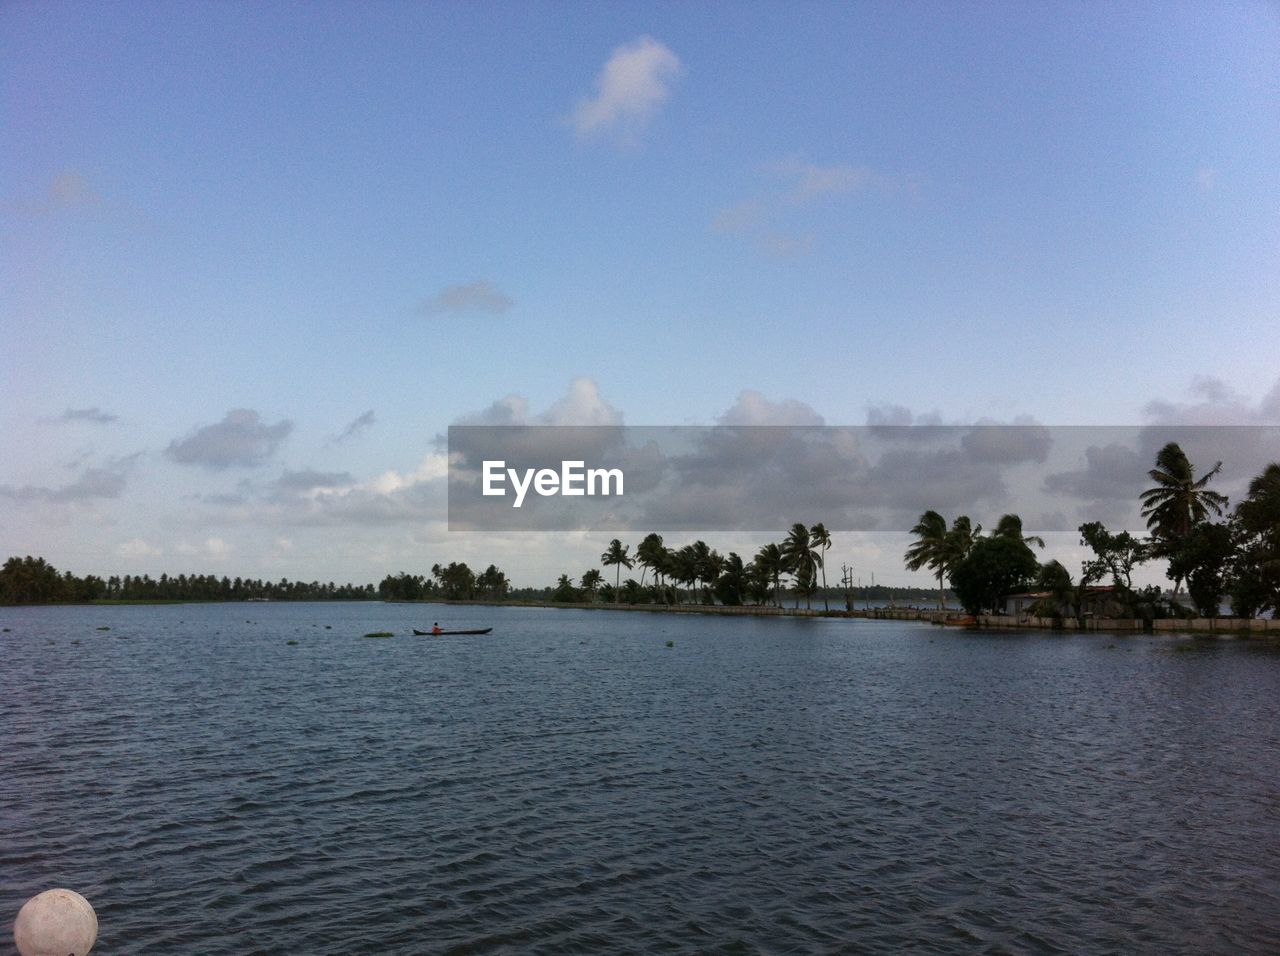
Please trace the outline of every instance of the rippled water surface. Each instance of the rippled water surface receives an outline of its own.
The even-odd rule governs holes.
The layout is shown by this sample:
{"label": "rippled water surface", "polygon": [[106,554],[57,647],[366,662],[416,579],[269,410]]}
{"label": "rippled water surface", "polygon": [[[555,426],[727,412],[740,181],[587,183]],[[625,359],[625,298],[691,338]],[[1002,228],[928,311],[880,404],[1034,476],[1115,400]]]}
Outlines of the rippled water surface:
{"label": "rippled water surface", "polygon": [[[79,889],[97,908],[101,954],[720,952],[1270,953],[1280,951],[1280,653],[1275,644],[1229,640],[965,633],[897,622],[704,618],[638,613],[339,604],[0,609],[0,902],[7,927],[26,898],[51,885]],[[437,618],[448,626],[494,626],[488,637],[410,637]]]}

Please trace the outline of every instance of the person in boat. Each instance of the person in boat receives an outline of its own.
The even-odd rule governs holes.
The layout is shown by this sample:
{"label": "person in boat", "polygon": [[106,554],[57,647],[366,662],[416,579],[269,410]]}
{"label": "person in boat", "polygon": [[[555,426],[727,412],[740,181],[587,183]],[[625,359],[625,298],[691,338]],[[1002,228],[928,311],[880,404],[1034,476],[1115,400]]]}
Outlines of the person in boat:
{"label": "person in boat", "polygon": [[438,635],[444,633],[438,622],[432,624],[431,633],[434,635]]}

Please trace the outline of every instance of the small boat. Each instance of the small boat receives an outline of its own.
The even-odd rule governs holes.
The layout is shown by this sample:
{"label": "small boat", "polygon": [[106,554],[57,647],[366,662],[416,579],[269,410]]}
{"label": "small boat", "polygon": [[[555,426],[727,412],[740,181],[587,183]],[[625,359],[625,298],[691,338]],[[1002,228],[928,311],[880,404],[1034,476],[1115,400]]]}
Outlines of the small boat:
{"label": "small boat", "polygon": [[482,635],[490,633],[493,627],[481,629],[443,630],[436,632],[425,630],[413,629],[413,634],[417,636],[465,635]]}

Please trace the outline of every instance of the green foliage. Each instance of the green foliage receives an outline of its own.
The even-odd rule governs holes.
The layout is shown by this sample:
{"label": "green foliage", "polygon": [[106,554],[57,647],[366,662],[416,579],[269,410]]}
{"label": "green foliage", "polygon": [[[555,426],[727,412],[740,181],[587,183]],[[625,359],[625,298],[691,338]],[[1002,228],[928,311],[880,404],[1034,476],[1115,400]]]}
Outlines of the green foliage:
{"label": "green foliage", "polygon": [[431,571],[438,584],[438,590],[446,599],[457,600],[475,599],[477,588],[477,580],[474,573],[465,562],[452,562],[443,567],[439,564],[433,565]]}
{"label": "green foliage", "polygon": [[1280,614],[1280,463],[1273,463],[1251,481],[1247,496],[1237,507],[1235,516],[1236,540],[1236,558],[1230,588],[1233,612],[1248,617],[1268,610]]}
{"label": "green foliage", "polygon": [[1207,522],[1210,516],[1221,516],[1228,503],[1227,497],[1206,488],[1209,481],[1218,474],[1222,466],[1220,461],[1197,481],[1194,468],[1177,442],[1169,442],[1156,454],[1156,468],[1147,473],[1156,486],[1141,493],[1142,515],[1148,519],[1148,528],[1152,533],[1150,554],[1155,557],[1170,559],[1169,575],[1177,591],[1186,574],[1185,562],[1179,561],[1179,552],[1186,544],[1196,527]]}
{"label": "green foliage", "polygon": [[601,556],[602,564],[606,567],[615,566],[615,581],[614,585],[616,601],[620,586],[620,573],[623,567],[629,570],[634,566],[634,560],[628,555],[629,546],[623,546],[619,539],[614,538],[610,543],[609,547]]}
{"label": "green foliage", "polygon": [[782,546],[782,556],[785,570],[793,575],[796,591],[806,597],[806,606],[811,608],[811,596],[817,589],[817,571],[823,557],[815,547],[809,528],[801,523],[794,523]]}
{"label": "green foliage", "polygon": [[968,555],[954,567],[951,573],[952,588],[967,613],[973,614],[999,610],[1006,595],[1027,589],[1037,574],[1039,566],[1034,554],[1023,540],[1009,537],[989,537],[977,539]]}
{"label": "green foliage", "polygon": [[1201,617],[1217,617],[1223,597],[1227,590],[1227,573],[1233,557],[1234,550],[1231,530],[1227,525],[1203,523],[1196,526],[1180,546],[1175,556],[1170,561],[1171,574],[1187,581],[1189,594]]}
{"label": "green foliage", "polygon": [[579,603],[582,599],[582,593],[574,587],[568,574],[561,574],[556,587],[551,596],[552,601],[560,603]]}
{"label": "green foliage", "polygon": [[1033,613],[1043,617],[1060,618],[1064,607],[1069,608],[1071,616],[1079,618],[1080,612],[1081,594],[1074,584],[1069,571],[1058,560],[1051,560],[1039,568],[1035,583],[1037,589],[1049,592],[1050,597],[1035,607]]}
{"label": "green foliage", "polygon": [[1115,587],[1126,592],[1132,591],[1132,573],[1134,568],[1148,560],[1151,555],[1150,549],[1146,543],[1125,532],[1111,534],[1101,522],[1091,522],[1079,526],[1082,542],[1094,552],[1095,558],[1083,562],[1081,587],[1103,580],[1109,574]]}

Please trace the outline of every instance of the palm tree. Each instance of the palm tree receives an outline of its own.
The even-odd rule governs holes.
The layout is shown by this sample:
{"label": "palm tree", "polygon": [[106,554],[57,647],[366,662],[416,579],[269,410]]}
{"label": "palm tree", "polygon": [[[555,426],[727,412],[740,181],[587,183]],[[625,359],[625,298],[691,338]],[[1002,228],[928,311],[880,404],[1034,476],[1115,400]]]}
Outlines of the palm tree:
{"label": "palm tree", "polygon": [[1025,544],[1035,544],[1042,549],[1046,546],[1043,538],[1033,535],[1024,537],[1021,517],[1015,514],[1006,514],[1001,516],[993,533],[994,537],[1004,537],[1020,541]]}
{"label": "palm tree", "polygon": [[[689,589],[690,598],[693,603],[697,603],[696,592],[699,576],[699,559],[698,552],[694,544],[687,544],[674,552],[674,558],[671,575],[678,585],[684,585]],[[679,592],[677,588],[677,601],[679,604]]]}
{"label": "palm tree", "polygon": [[1273,546],[1280,545],[1280,462],[1273,462],[1250,482],[1246,499],[1240,502],[1236,509],[1236,515],[1247,532],[1271,538]]}
{"label": "palm tree", "polygon": [[939,588],[939,610],[945,608],[944,573],[948,569],[952,546],[945,518],[936,511],[930,510],[922,514],[918,523],[910,531],[918,539],[904,554],[905,567],[914,572],[927,566],[937,576]]}
{"label": "palm tree", "polygon": [[954,520],[946,538],[945,568],[948,573],[969,555],[981,535],[982,525],[972,526],[969,516],[961,515]]}
{"label": "palm tree", "polygon": [[630,571],[634,564],[633,560],[628,556],[629,546],[623,546],[619,539],[613,539],[608,548],[601,556],[602,564],[606,567],[611,565],[616,567],[615,582],[615,604],[620,599],[620,571],[624,566]]}
{"label": "palm tree", "polygon": [[602,582],[602,576],[600,570],[592,568],[585,572],[581,579],[580,585],[584,592],[588,595],[589,601],[594,602],[598,590]]}
{"label": "palm tree", "polygon": [[697,588],[698,594],[697,603],[705,603],[706,582],[712,577],[711,559],[713,553],[705,541],[697,540],[691,545],[692,569],[694,576],[694,584]]}
{"label": "palm tree", "polygon": [[1041,617],[1061,618],[1061,608],[1066,607],[1071,610],[1074,617],[1079,618],[1080,604],[1082,595],[1073,582],[1070,573],[1056,558],[1041,566],[1036,583],[1038,587],[1049,592],[1051,596],[1046,600],[1038,603],[1045,606],[1037,607]]}
{"label": "palm tree", "polygon": [[826,591],[825,568],[825,552],[830,548],[832,543],[830,534],[822,522],[813,526],[810,530],[813,546],[819,549],[821,553],[818,563],[822,573],[822,583],[824,603],[824,610],[829,611],[829,604]]}
{"label": "palm tree", "polygon": [[[785,568],[793,574],[798,585],[802,580],[811,583],[816,579],[815,571],[822,556],[814,549],[809,530],[803,523],[795,523],[782,546]],[[812,587],[806,595],[807,606],[811,607]]]}
{"label": "palm tree", "polygon": [[651,569],[655,574],[655,578],[658,578],[661,572],[665,550],[662,536],[656,533],[649,533],[637,547],[635,561],[644,569],[640,583],[643,587],[645,575]]}
{"label": "palm tree", "polygon": [[[1197,524],[1208,520],[1210,514],[1220,517],[1229,500],[1219,493],[1206,488],[1207,484],[1222,468],[1221,460],[1199,479],[1195,479],[1195,470],[1177,442],[1169,442],[1156,455],[1156,467],[1147,473],[1156,486],[1141,493],[1142,513],[1156,542],[1153,552],[1158,557],[1173,557]],[[1174,571],[1174,593],[1178,594],[1182,581],[1182,573]]]}
{"label": "palm tree", "polygon": [[766,579],[772,582],[775,606],[779,606],[780,577],[786,568],[781,548],[775,543],[769,543],[762,547],[754,558],[754,562]]}
{"label": "palm tree", "polygon": [[743,603],[743,596],[747,589],[748,572],[741,557],[735,552],[731,552],[721,561],[721,569],[714,587],[723,605],[739,605]]}

